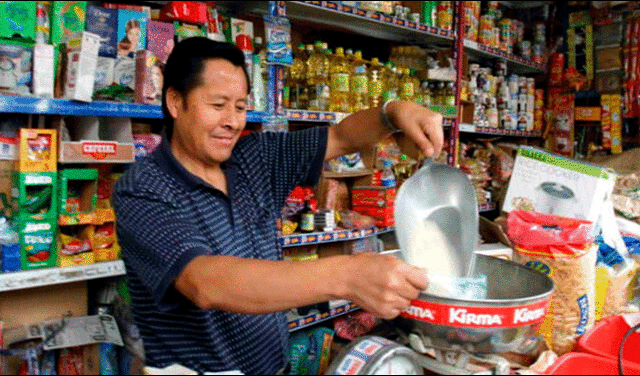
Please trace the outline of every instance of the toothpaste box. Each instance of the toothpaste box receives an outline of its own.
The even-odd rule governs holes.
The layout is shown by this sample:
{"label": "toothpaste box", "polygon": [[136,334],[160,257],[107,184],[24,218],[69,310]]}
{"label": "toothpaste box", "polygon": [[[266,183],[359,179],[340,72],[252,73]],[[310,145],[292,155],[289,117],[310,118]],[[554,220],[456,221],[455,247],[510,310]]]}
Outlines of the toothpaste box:
{"label": "toothpaste box", "polygon": [[115,58],[117,56],[118,32],[118,11],[114,9],[109,9],[91,5],[87,5],[87,16],[86,30],[100,36],[100,43],[99,56]]}
{"label": "toothpaste box", "polygon": [[64,98],[86,102],[91,102],[92,100],[98,57],[98,53],[100,46],[100,38],[98,35],[85,31],[75,34],[71,34],[67,40],[67,49],[68,63],[64,94]]}

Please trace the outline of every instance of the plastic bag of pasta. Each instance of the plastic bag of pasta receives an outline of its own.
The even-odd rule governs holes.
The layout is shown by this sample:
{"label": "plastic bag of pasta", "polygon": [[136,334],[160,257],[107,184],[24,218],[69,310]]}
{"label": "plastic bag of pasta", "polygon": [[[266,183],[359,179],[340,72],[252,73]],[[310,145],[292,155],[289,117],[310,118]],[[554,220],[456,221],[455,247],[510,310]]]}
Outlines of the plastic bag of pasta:
{"label": "plastic bag of pasta", "polygon": [[541,333],[553,351],[560,355],[571,351],[579,338],[595,324],[595,290],[597,247],[592,236],[592,222],[525,211],[512,211],[508,216],[509,237],[514,246],[514,261],[546,274],[555,282],[555,288],[548,313],[541,327]]}

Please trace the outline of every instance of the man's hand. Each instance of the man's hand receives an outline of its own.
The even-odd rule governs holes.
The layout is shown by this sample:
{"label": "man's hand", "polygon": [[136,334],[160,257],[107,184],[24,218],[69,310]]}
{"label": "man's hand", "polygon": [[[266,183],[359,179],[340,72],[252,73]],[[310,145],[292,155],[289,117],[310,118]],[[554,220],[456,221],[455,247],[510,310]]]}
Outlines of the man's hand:
{"label": "man's hand", "polygon": [[427,288],[428,283],[425,269],[420,268],[407,264],[396,258],[386,255],[364,253],[348,257],[345,264],[346,270],[343,276],[347,290],[345,297],[357,304],[365,310],[384,319],[392,319],[398,316],[405,307],[409,306],[411,300],[418,298],[419,294]]}
{"label": "man's hand", "polygon": [[442,150],[444,139],[442,124],[443,120],[442,115],[415,103],[407,101],[392,101],[387,106],[387,114],[393,125],[402,131],[414,141],[426,157],[430,158],[434,158],[438,156]]}

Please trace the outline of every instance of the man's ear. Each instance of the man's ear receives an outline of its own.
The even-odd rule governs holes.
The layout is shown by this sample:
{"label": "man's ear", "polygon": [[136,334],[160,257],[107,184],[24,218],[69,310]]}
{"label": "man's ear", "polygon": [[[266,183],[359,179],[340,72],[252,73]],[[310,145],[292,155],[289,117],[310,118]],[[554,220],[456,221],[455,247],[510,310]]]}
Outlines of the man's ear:
{"label": "man's ear", "polygon": [[166,102],[167,108],[173,119],[176,119],[178,115],[178,107],[183,105],[183,98],[181,94],[173,88],[171,87],[167,89],[166,96]]}

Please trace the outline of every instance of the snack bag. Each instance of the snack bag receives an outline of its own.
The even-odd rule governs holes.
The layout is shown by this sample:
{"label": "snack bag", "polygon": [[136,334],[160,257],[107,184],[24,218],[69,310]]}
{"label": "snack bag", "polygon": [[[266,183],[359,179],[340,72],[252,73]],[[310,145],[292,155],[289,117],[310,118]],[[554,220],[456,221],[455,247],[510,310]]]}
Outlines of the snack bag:
{"label": "snack bag", "polygon": [[595,293],[597,246],[593,242],[591,222],[521,210],[511,211],[508,218],[509,237],[514,246],[514,261],[539,271],[549,276],[555,284],[555,288],[547,315],[540,330],[551,349],[559,355],[570,352],[581,335],[593,327],[595,322]]}

